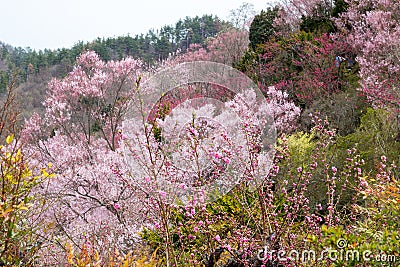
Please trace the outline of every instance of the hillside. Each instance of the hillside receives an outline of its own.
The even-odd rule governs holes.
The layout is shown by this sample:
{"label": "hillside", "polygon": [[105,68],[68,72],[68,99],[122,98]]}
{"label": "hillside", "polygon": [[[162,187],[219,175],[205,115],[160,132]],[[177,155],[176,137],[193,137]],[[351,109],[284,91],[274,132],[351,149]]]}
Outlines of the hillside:
{"label": "hillside", "polygon": [[[227,28],[228,24],[212,17],[187,19],[144,35],[95,40],[88,43],[79,43],[70,49],[35,51],[2,45],[0,64],[3,82],[17,76],[20,85],[14,95],[19,97],[24,116],[29,118],[19,130],[12,89],[0,111],[0,188],[0,266],[126,266],[171,267],[352,266],[398,266],[400,242],[400,70],[400,44],[400,4],[383,0],[342,0],[326,1],[291,0],[257,14],[251,22]],[[180,50],[184,50],[163,61],[169,54]]]}

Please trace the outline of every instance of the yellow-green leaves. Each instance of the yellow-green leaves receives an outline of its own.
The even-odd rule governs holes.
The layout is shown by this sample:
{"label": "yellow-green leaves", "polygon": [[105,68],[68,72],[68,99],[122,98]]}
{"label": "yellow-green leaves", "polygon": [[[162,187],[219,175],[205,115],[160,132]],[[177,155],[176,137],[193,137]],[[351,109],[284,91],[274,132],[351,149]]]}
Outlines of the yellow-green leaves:
{"label": "yellow-green leaves", "polygon": [[14,139],[14,134],[10,134],[12,135],[7,136],[6,141],[7,144],[10,144]]}
{"label": "yellow-green leaves", "polygon": [[35,208],[33,208],[34,198],[32,191],[36,186],[44,180],[53,176],[49,170],[52,166],[50,164],[42,168],[36,166],[32,166],[22,147],[13,143],[15,135],[11,135],[6,138],[4,146],[0,146],[0,241],[0,263],[4,263],[8,266],[19,266],[22,260],[20,250],[24,250],[28,253],[33,252],[29,255],[24,255],[24,257],[34,258],[35,249],[31,250],[32,245],[35,241],[33,235],[34,230],[32,224],[26,224],[27,220],[36,210],[36,205],[40,205],[40,202],[35,202]]}
{"label": "yellow-green leaves", "polygon": [[42,168],[41,171],[41,176],[47,178],[52,178],[56,175],[52,173],[50,174],[48,173],[48,169],[46,168]]}

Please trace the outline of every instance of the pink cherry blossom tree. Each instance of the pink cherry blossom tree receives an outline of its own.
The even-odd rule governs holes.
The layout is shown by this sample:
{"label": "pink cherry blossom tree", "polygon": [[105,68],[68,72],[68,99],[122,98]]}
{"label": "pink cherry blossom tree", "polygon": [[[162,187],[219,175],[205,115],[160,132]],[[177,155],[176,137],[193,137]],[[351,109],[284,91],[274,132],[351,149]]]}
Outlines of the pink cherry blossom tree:
{"label": "pink cherry blossom tree", "polygon": [[398,36],[400,32],[399,20],[400,10],[400,3],[396,1],[375,0],[359,1],[347,0],[348,7],[347,11],[343,13],[336,23],[347,36],[348,40],[356,50],[357,54],[357,61],[360,67],[361,89],[376,106],[389,105],[394,106],[398,108],[400,104],[400,95],[399,90],[400,78],[400,42]]}
{"label": "pink cherry blossom tree", "polygon": [[[55,241],[62,247],[67,240],[79,245],[81,239],[93,238],[89,241],[104,247],[111,247],[115,244],[128,245],[134,236],[138,220],[134,214],[137,210],[129,208],[135,205],[136,198],[132,197],[132,191],[128,190],[125,182],[116,178],[113,170],[122,164],[122,157],[117,153],[118,141],[121,137],[119,129],[135,90],[142,68],[141,61],[130,58],[119,61],[103,62],[94,52],[88,51],[77,58],[77,65],[64,79],[53,79],[49,84],[45,102],[46,112],[44,117],[35,114],[27,121],[21,134],[23,140],[29,144],[29,148],[35,155],[36,161],[53,162],[53,170],[57,175],[41,188],[40,193],[46,195],[48,208],[43,217],[43,223],[48,226],[47,238]],[[46,258],[51,258],[52,249],[48,249]],[[55,247],[54,253],[58,252],[60,247]]]}
{"label": "pink cherry blossom tree", "polygon": [[204,47],[199,44],[192,44],[186,53],[177,55],[179,56],[175,60],[182,62],[203,60],[204,61],[211,61],[225,64],[231,66],[238,63],[241,59],[245,52],[248,48],[249,41],[248,36],[248,31],[243,29],[230,28],[228,30],[221,32],[215,37],[207,39],[206,46]]}

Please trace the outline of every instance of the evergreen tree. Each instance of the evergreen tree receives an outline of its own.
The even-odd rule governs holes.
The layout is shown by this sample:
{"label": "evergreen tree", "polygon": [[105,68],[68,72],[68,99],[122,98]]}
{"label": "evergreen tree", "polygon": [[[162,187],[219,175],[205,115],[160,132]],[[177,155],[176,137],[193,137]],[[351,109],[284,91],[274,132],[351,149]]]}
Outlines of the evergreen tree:
{"label": "evergreen tree", "polygon": [[266,42],[274,35],[274,31],[273,22],[276,17],[278,12],[278,8],[276,7],[274,8],[268,8],[266,11],[262,10],[260,14],[256,15],[253,20],[250,27],[249,37],[250,43],[251,48],[256,49],[257,45],[262,44]]}

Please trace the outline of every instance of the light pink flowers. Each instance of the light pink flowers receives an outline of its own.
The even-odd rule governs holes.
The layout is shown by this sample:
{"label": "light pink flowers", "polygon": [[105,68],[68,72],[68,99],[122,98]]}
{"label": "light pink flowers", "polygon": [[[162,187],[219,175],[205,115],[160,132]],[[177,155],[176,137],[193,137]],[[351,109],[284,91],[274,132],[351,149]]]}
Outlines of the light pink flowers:
{"label": "light pink flowers", "polygon": [[167,196],[167,192],[160,190],[158,192],[161,197],[164,198]]}

